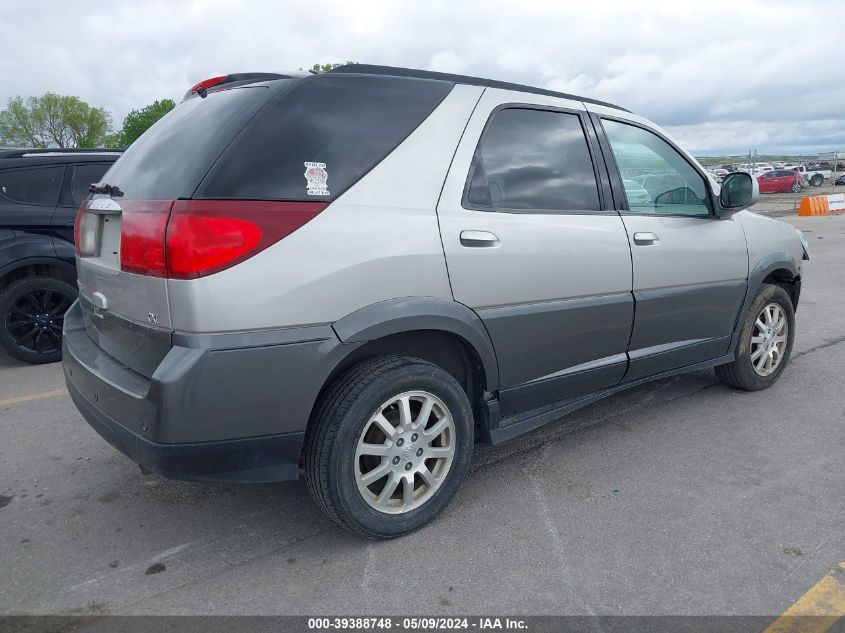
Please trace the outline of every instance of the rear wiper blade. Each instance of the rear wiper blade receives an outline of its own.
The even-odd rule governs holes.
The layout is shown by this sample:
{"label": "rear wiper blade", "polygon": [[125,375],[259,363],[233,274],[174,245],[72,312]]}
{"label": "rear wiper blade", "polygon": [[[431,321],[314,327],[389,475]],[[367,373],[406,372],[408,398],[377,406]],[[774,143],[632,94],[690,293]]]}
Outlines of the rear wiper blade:
{"label": "rear wiper blade", "polygon": [[96,194],[106,194],[115,197],[120,197],[124,195],[122,191],[115,185],[110,185],[106,183],[95,183],[90,185],[89,189],[89,193]]}

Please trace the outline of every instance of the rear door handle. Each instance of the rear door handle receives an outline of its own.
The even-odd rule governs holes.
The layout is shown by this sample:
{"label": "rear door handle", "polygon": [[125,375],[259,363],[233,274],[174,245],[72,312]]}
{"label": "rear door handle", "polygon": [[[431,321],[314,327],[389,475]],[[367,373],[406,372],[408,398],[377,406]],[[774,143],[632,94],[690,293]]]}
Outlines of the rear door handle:
{"label": "rear door handle", "polygon": [[634,244],[643,246],[647,245],[654,245],[659,244],[659,239],[656,233],[650,232],[638,232],[634,234]]}
{"label": "rear door handle", "polygon": [[469,247],[493,247],[499,245],[499,238],[494,234],[487,231],[465,230],[460,233],[460,242],[462,246]]}

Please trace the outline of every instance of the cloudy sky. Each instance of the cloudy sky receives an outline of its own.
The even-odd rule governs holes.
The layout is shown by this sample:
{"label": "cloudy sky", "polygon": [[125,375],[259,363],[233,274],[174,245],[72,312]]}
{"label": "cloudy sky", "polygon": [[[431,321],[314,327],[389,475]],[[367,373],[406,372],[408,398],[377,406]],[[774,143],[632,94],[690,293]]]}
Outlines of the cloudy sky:
{"label": "cloudy sky", "polygon": [[754,147],[761,153],[795,153],[845,149],[845,1],[717,0],[628,1],[480,0],[356,0],[352,3],[326,0],[206,0],[157,2],[116,0],[36,1],[3,0],[0,11],[0,106],[16,93],[25,96],[51,91],[75,95],[111,111],[118,126],[128,111],[167,96],[178,101],[189,86],[209,76],[241,71],[276,71],[346,60],[464,73],[535,85],[610,101],[635,111],[663,125],[691,149],[702,154],[743,153]]}

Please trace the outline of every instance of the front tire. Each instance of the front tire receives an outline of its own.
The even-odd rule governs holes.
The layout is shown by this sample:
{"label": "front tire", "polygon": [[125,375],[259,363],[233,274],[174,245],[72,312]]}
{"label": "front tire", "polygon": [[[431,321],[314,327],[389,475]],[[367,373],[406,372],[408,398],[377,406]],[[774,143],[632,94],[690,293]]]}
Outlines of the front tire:
{"label": "front tire", "polygon": [[337,379],[318,402],[305,439],[305,478],[310,492],[321,509],[338,524],[359,535],[369,538],[394,538],[418,529],[435,518],[452,499],[468,470],[472,454],[474,421],[467,395],[454,377],[443,369],[429,362],[407,356],[382,356],[356,364]]}
{"label": "front tire", "polygon": [[810,181],[810,184],[815,187],[821,186],[823,183],[823,177],[817,174],[812,177]]}
{"label": "front tire", "polygon": [[778,285],[764,284],[753,301],[743,324],[735,354],[735,360],[731,363],[715,367],[716,376],[724,383],[735,388],[750,391],[762,390],[769,387],[778,379],[788,362],[794,341],[795,327],[794,310],[791,299],[785,290]]}

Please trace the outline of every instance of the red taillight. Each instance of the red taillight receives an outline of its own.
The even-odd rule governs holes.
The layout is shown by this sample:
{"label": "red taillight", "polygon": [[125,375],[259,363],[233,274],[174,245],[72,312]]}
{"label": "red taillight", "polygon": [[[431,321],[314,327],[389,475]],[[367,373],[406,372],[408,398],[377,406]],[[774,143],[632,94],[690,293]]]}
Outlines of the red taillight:
{"label": "red taillight", "polygon": [[122,200],[120,259],[121,270],[137,274],[180,279],[192,279],[219,272],[252,256],[295,231],[319,214],[329,204],[324,202],[296,202],[204,200],[150,201]]}
{"label": "red taillight", "polygon": [[204,89],[207,89],[221,83],[227,79],[228,75],[222,76],[216,76],[205,80],[198,83],[192,87],[190,92],[194,93]]}
{"label": "red taillight", "polygon": [[169,278],[190,279],[218,272],[250,257],[285,237],[312,219],[326,207],[327,203],[218,200],[178,200],[174,204],[166,238],[168,273]]}
{"label": "red taillight", "polygon": [[174,202],[170,200],[160,200],[144,201],[132,200],[120,202],[121,210],[121,229],[120,260],[121,270],[138,274],[163,277],[167,276],[165,249],[165,235],[170,212]]}

